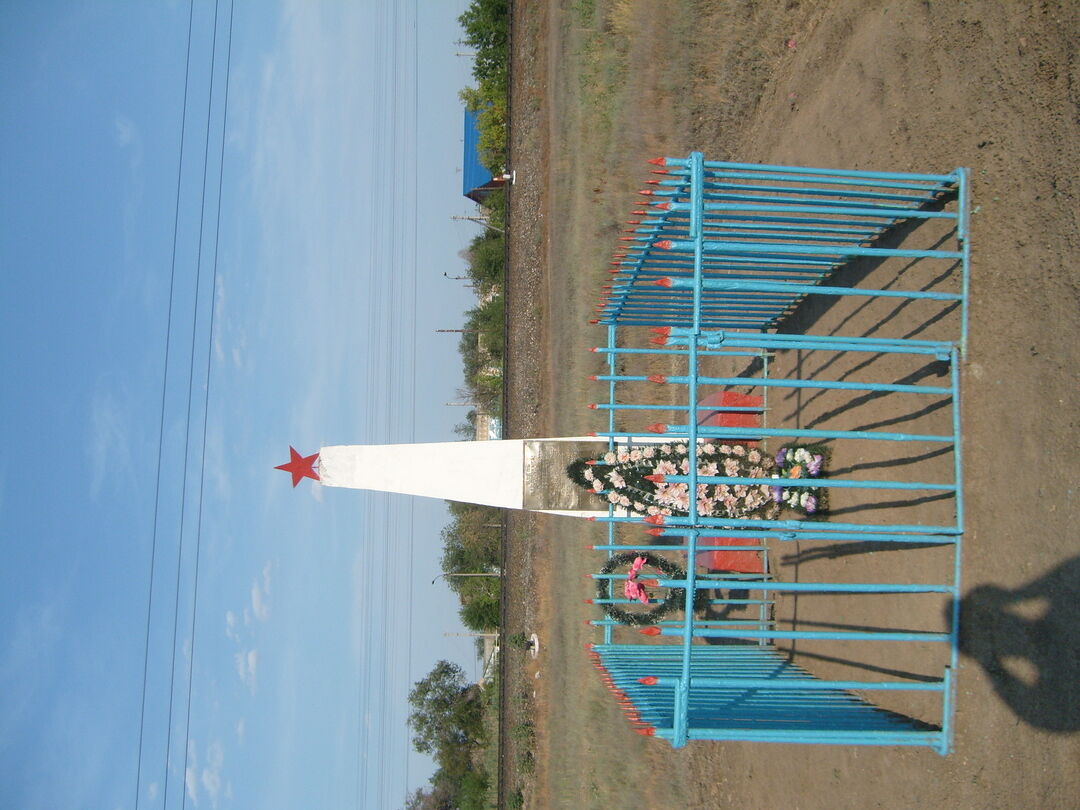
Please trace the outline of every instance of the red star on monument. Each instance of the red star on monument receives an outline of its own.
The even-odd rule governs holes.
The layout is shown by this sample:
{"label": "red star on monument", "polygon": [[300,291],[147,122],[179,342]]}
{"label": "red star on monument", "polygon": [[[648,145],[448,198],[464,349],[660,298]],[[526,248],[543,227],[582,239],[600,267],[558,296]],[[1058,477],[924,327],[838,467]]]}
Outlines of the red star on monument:
{"label": "red star on monument", "polygon": [[290,445],[290,462],[274,467],[292,474],[292,484],[295,488],[303,477],[307,477],[319,481],[319,476],[314,470],[314,465],[319,456],[319,452],[308,456],[302,456]]}

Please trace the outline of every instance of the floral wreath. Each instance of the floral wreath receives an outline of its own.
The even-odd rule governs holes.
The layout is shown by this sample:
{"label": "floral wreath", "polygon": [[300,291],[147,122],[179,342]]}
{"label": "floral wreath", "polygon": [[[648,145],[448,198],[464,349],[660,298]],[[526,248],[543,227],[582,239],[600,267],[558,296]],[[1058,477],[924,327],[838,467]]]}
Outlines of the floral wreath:
{"label": "floral wreath", "polygon": [[[656,582],[639,580],[639,574],[645,565],[649,565],[670,579],[684,579],[687,573],[677,565],[658,554],[631,551],[612,555],[600,571],[601,574],[610,574],[622,566],[631,565],[624,587],[624,595],[629,599],[635,599],[643,604],[648,604],[650,596],[644,588]],[[685,588],[670,588],[665,599],[650,610],[638,612],[626,610],[616,604],[601,604],[608,617],[619,623],[631,626],[643,626],[655,624],[675,610],[680,609],[685,605]],[[612,580],[605,577],[597,580],[597,598],[603,600],[614,599]],[[695,597],[694,610],[704,609],[707,602],[707,595],[699,589]]]}

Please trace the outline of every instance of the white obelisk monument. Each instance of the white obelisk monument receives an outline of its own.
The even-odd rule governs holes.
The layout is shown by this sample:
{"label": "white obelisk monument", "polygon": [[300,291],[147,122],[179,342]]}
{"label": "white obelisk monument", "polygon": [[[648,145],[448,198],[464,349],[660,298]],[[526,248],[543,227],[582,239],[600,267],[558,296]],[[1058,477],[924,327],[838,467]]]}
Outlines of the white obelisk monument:
{"label": "white obelisk monument", "polygon": [[[381,491],[506,508],[521,509],[573,516],[607,515],[597,500],[571,483],[564,473],[567,464],[578,457],[590,457],[606,452],[608,442],[594,437],[551,438],[378,445],[339,445],[323,447],[315,454],[305,457],[290,447],[291,461],[276,468],[292,473],[294,486],[306,476],[326,486]],[[634,443],[655,442],[655,437],[634,437]]]}

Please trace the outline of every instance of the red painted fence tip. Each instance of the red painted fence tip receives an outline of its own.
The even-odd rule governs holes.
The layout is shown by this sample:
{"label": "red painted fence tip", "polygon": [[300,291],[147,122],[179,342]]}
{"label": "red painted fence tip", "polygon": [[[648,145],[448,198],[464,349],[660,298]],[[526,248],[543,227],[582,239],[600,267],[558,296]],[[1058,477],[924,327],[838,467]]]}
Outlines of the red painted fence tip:
{"label": "red painted fence tip", "polygon": [[655,285],[666,288],[670,288],[672,285],[672,279],[669,277],[661,277],[654,282]]}
{"label": "red painted fence tip", "polygon": [[658,157],[656,158],[648,159],[648,163],[650,164],[662,166],[666,165],[666,158],[662,157]]}
{"label": "red painted fence tip", "polygon": [[660,384],[667,384],[667,377],[664,375],[658,374],[648,375],[647,380],[650,382]]}
{"label": "red painted fence tip", "polygon": [[672,240],[660,240],[654,243],[658,249],[669,250],[672,248]]}
{"label": "red painted fence tip", "polygon": [[647,676],[638,679],[639,683],[646,685],[656,685],[658,682],[658,678],[655,676]]}
{"label": "red painted fence tip", "polygon": [[644,627],[639,630],[639,633],[649,636],[656,636],[660,635],[662,631],[659,627],[655,626],[647,626],[649,627]]}

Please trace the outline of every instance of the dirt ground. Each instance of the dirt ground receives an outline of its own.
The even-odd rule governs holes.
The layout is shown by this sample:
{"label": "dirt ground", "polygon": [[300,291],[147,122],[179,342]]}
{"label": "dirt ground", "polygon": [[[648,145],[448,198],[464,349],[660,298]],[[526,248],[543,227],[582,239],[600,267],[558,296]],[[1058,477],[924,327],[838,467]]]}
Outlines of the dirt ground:
{"label": "dirt ground", "polygon": [[[518,735],[503,750],[502,796],[521,788],[528,808],[607,807],[622,801],[641,807],[1079,807],[1080,803],[1080,559],[1076,462],[1080,352],[1080,214],[1076,169],[1080,154],[1080,4],[940,1],[730,2],[521,0],[514,5],[511,158],[518,180],[511,193],[507,437],[579,434],[599,426],[584,405],[600,395],[584,378],[601,370],[587,348],[603,338],[587,321],[612,248],[653,156],[703,151],[708,158],[903,171],[972,170],[971,336],[962,369],[966,519],[961,627],[963,636],[954,753],[942,758],[928,750],[695,743],[681,750],[634,735],[597,680],[582,648],[591,639],[588,573],[599,568],[598,528],[573,521],[517,514],[510,516],[505,630],[538,632],[544,645],[539,660],[508,654],[504,674],[504,732],[534,717],[536,741]],[[837,414],[827,400],[778,400],[769,420],[804,424]],[[771,559],[783,579],[837,563],[802,549]],[[896,419],[888,404],[877,402],[844,412],[845,425]],[[922,328],[928,316],[907,309],[887,317],[903,332]],[[828,329],[835,311],[803,312],[808,327]],[[895,562],[880,553],[847,563],[886,569]],[[928,626],[941,615],[937,605],[911,621]],[[520,767],[526,742],[535,750],[535,766]]]}

